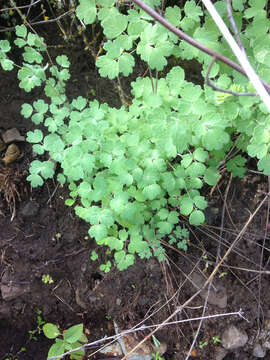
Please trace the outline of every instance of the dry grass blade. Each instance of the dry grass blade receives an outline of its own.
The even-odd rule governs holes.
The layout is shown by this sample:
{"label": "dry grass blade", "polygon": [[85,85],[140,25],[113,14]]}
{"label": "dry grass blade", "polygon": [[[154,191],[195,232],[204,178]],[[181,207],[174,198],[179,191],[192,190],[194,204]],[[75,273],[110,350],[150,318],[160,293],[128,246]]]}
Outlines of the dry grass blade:
{"label": "dry grass blade", "polygon": [[0,193],[3,197],[7,204],[9,209],[12,214],[12,219],[14,218],[15,214],[15,209],[16,201],[21,201],[20,189],[20,185],[22,181],[23,175],[21,174],[17,171],[11,168],[0,166]]}

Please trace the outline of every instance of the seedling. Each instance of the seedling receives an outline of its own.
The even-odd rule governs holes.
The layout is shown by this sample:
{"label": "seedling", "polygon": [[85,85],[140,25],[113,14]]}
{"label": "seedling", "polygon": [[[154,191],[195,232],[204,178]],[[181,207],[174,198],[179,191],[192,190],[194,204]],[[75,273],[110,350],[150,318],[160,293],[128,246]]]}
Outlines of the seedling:
{"label": "seedling", "polygon": [[216,344],[221,343],[221,339],[217,336],[213,336],[212,339],[213,343]]}
{"label": "seedling", "polygon": [[[51,357],[61,355],[65,352],[81,346],[83,344],[87,342],[87,339],[83,331],[83,324],[75,325],[64,331],[60,332],[59,328],[55,325],[51,323],[46,323],[43,327],[43,331],[45,336],[50,339],[55,339],[55,343],[50,347],[47,359]],[[72,352],[71,356],[70,354],[70,359],[81,360],[83,359],[85,352],[83,349]]]}
{"label": "seedling", "polygon": [[199,344],[199,348],[202,349],[207,346],[208,346],[209,342],[207,341],[200,341]]}
{"label": "seedling", "polygon": [[42,277],[42,282],[45,284],[50,284],[54,283],[54,281],[52,277],[50,276],[52,275],[47,274],[43,274]]}
{"label": "seedling", "polygon": [[38,341],[38,334],[39,336],[42,332],[42,327],[45,323],[41,315],[42,315],[42,311],[38,309],[37,311],[37,315],[36,322],[37,325],[35,329],[31,330],[28,331],[29,335],[29,340],[32,341],[30,340]]}

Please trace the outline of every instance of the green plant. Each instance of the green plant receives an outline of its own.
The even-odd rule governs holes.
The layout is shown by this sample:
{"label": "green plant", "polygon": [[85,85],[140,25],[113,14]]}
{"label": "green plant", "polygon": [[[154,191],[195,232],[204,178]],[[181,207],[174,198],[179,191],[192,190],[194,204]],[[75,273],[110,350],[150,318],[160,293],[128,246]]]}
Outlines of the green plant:
{"label": "green plant", "polygon": [[215,335],[217,336],[213,336],[212,339],[213,343],[216,344],[221,343],[221,338],[220,340],[219,336]]}
{"label": "green plant", "polygon": [[44,319],[42,317],[42,312],[39,308],[37,311],[36,326],[36,328],[28,331],[29,335],[29,340],[32,341],[30,340],[38,341],[38,334],[39,336],[42,332],[42,327],[45,323]]}
{"label": "green plant", "polygon": [[200,341],[199,344],[199,348],[202,349],[207,346],[208,346],[209,342],[207,341]]}
{"label": "green plant", "polygon": [[[164,250],[160,240],[168,239],[183,250],[187,250],[187,232],[180,225],[181,216],[187,217],[191,225],[203,224],[205,220],[203,211],[208,204],[200,192],[204,184],[215,185],[219,176],[219,169],[225,166],[235,176],[244,176],[246,159],[241,152],[258,159],[258,169],[270,175],[270,157],[269,150],[270,138],[269,113],[258,97],[236,96],[219,96],[211,87],[195,85],[185,80],[185,72],[179,65],[173,66],[164,78],[159,78],[158,73],[164,70],[170,56],[177,64],[177,57],[183,60],[196,59],[202,66],[202,76],[206,75],[211,60],[209,56],[179,39],[158,23],[153,23],[152,18],[136,6],[121,12],[122,6],[116,6],[116,0],[80,0],[76,15],[87,25],[99,21],[107,40],[104,45],[105,53],[98,57],[96,64],[101,75],[114,79],[121,75],[127,76],[133,72],[135,51],[149,69],[150,77],[138,78],[132,84],[132,104],[118,109],[79,97],[69,101],[65,94],[65,85],[70,76],[68,57],[58,56],[55,64],[45,63],[44,56],[47,50],[43,39],[28,31],[24,25],[16,26],[16,36],[15,45],[23,49],[24,64],[18,70],[19,86],[29,92],[35,87],[43,85],[48,102],[38,98],[32,105],[23,104],[21,114],[38,125],[42,123],[50,133],[46,136],[39,128],[27,133],[27,141],[33,144],[33,151],[39,155],[47,154],[47,161],[35,160],[31,164],[28,179],[33,187],[42,185],[44,181],[54,176],[56,161],[62,167],[57,176],[59,182],[68,184],[71,196],[65,201],[68,206],[75,206],[75,213],[90,224],[89,234],[99,245],[108,247],[118,268],[122,271],[134,263],[136,255],[147,259],[154,255],[160,260],[164,259]],[[270,80],[269,60],[270,44],[264,41],[270,25],[262,2],[248,1],[243,5],[233,1],[236,18],[247,53],[254,63],[259,74],[266,82]],[[186,1],[183,9],[177,6],[164,8],[166,18],[174,25],[182,28],[190,36],[226,56],[230,56],[229,46],[221,39],[213,21],[194,0]],[[246,78],[222,63],[213,63],[209,76],[220,88],[252,91],[252,87]],[[10,70],[16,65],[6,56],[11,48],[8,40],[0,40],[0,62],[4,70]],[[221,15],[227,22],[226,3],[218,0],[215,5]],[[110,270],[113,261],[109,260],[100,267],[106,272]],[[151,7],[162,6],[160,0],[148,0]],[[236,149],[238,154],[232,158],[231,149]],[[259,32],[256,26],[259,22],[262,26]]]}
{"label": "green plant", "polygon": [[152,354],[154,360],[164,360],[164,356],[163,358],[157,350],[156,352]]}
{"label": "green plant", "polygon": [[179,226],[177,226],[169,237],[169,244],[173,244],[177,243],[177,247],[182,250],[187,251],[187,240],[189,237],[189,231],[186,229]]}
{"label": "green plant", "polygon": [[[87,339],[83,331],[83,324],[75,325],[66,330],[61,333],[57,326],[51,323],[47,323],[43,325],[43,331],[45,336],[50,339],[55,339],[55,343],[50,347],[48,354],[48,359],[53,356],[57,356],[61,355],[66,352],[79,347],[83,344],[87,342]],[[83,359],[85,352],[83,348],[79,350],[75,351],[70,354],[70,359],[81,360]]]}
{"label": "green plant", "polygon": [[42,277],[42,282],[45,284],[50,284],[54,283],[54,281],[52,277],[50,276],[52,275],[47,274],[43,274]]}

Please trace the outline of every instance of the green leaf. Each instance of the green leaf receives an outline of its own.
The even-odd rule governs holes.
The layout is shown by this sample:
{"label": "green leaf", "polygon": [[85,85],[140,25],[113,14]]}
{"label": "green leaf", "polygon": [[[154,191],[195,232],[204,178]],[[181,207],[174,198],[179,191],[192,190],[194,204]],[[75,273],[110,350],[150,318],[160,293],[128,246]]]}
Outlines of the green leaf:
{"label": "green leaf", "polygon": [[44,115],[41,113],[34,113],[36,114],[32,115],[32,119],[31,117],[32,122],[36,124],[37,125],[43,122],[44,118]]}
{"label": "green leaf", "polygon": [[180,200],[180,210],[183,215],[188,215],[192,212],[193,208],[193,200],[187,196],[183,196]]}
{"label": "green leaf", "polygon": [[240,11],[241,13],[244,9],[244,5],[242,0],[232,0],[232,4],[233,8],[235,11]]}
{"label": "green leaf", "polygon": [[165,14],[165,16],[169,21],[172,25],[176,26],[176,27],[180,25],[181,15],[181,9],[177,6],[172,7],[168,6],[170,7],[166,7]]}
{"label": "green leaf", "polygon": [[110,271],[111,267],[111,265],[112,265],[110,261],[107,261],[106,264],[101,264],[99,268],[101,269],[99,270],[106,272],[104,273],[108,273]]}
{"label": "green leaf", "polygon": [[119,251],[123,249],[123,241],[121,241],[121,240],[114,237],[108,237],[104,239],[104,242],[107,243],[107,244],[111,250],[114,250]]}
{"label": "green leaf", "polygon": [[199,147],[197,148],[196,148],[193,155],[194,155],[194,159],[201,162],[205,162],[208,158],[209,157],[208,152]]}
{"label": "green leaf", "polygon": [[104,9],[101,10],[104,10],[99,12],[99,17],[101,20],[101,24],[102,24],[105,36],[109,39],[112,39],[117,37],[125,31],[127,27],[128,22],[127,20],[127,16],[121,14],[114,8],[109,8],[111,9],[104,8]]}
{"label": "green leaf", "polygon": [[54,339],[61,334],[57,326],[51,323],[45,323],[47,324],[43,325],[43,332],[46,337],[50,339]]}
{"label": "green leaf", "polygon": [[79,325],[74,325],[64,332],[64,340],[71,344],[79,340],[81,337],[83,333],[83,324],[77,324]]}
{"label": "green leaf", "polygon": [[16,35],[19,37],[26,38],[27,34],[27,29],[25,25],[18,25],[15,27],[16,31]]}
{"label": "green leaf", "polygon": [[33,160],[30,167],[30,173],[33,174],[37,175],[37,174],[41,173],[41,174],[45,179],[52,178],[54,174],[54,163],[51,161],[44,161],[42,162],[38,160]]}
{"label": "green leaf", "polygon": [[152,184],[145,187],[142,192],[145,197],[150,200],[152,200],[158,197],[161,193],[161,189],[159,185],[157,184]]}
{"label": "green leaf", "polygon": [[193,178],[200,176],[201,176],[205,173],[206,169],[205,165],[199,162],[194,162],[187,168],[186,173]]}
{"label": "green leaf", "polygon": [[29,131],[27,134],[27,136],[26,140],[31,143],[36,143],[41,142],[43,138],[43,134],[41,130],[36,129],[32,132],[33,131]]}
{"label": "green leaf", "polygon": [[160,71],[167,65],[167,61],[165,57],[170,56],[172,52],[173,46],[168,39],[168,34],[161,27],[156,24],[154,25],[148,24],[144,31],[141,35],[141,40],[137,46],[137,53],[141,56],[142,60],[146,61],[149,65],[151,69],[155,69]]}
{"label": "green leaf", "polygon": [[69,68],[70,64],[70,63],[67,56],[65,55],[60,55],[62,56],[58,56],[56,57],[56,61],[61,67],[68,68]]}
{"label": "green leaf", "polygon": [[110,79],[112,79],[116,77],[119,73],[119,69],[117,61],[115,59],[111,59],[106,56],[100,56],[97,61],[96,64],[98,66],[100,75],[103,77],[107,77]]}
{"label": "green leaf", "polygon": [[39,86],[40,86],[43,80],[45,80],[45,75],[44,70],[45,70],[47,66],[43,68],[38,65],[38,66],[33,65],[29,65],[21,68],[18,72],[18,79],[20,80],[19,87],[24,89],[26,92],[30,92],[34,87]]}
{"label": "green leaf", "polygon": [[190,18],[196,22],[200,22],[200,17],[203,16],[202,8],[196,4],[194,0],[190,0],[185,3],[184,9],[186,16]]}
{"label": "green leaf", "polygon": [[3,70],[8,71],[12,70],[14,66],[14,62],[6,58],[2,59],[0,59],[1,67],[2,65]]}
{"label": "green leaf", "polygon": [[34,144],[33,147],[33,151],[35,154],[39,154],[40,155],[44,154],[45,151],[42,145],[38,144]]}
{"label": "green leaf", "polygon": [[179,221],[178,213],[175,211],[171,211],[169,214],[168,219],[167,219],[170,224],[177,224]]}
{"label": "green leaf", "polygon": [[124,250],[119,251],[114,253],[114,258],[116,262],[117,268],[121,271],[126,269],[130,266],[134,264],[134,255],[132,254],[126,254]]}
{"label": "green leaf", "polygon": [[53,356],[57,356],[62,355],[65,351],[65,344],[63,340],[59,340],[59,341],[52,345],[49,350],[47,359],[51,358]]}
{"label": "green leaf", "polygon": [[239,155],[238,155],[233,158],[226,163],[227,170],[232,172],[233,176],[235,177],[237,176],[241,178],[244,176],[246,170],[244,166],[246,162],[246,159]]}
{"label": "green leaf", "polygon": [[184,100],[190,102],[197,102],[200,97],[202,93],[202,91],[201,87],[197,85],[193,85],[192,83],[186,83],[182,89],[180,90],[180,94],[183,99]]}
{"label": "green leaf", "polygon": [[206,148],[208,150],[218,150],[222,148],[223,146],[229,142],[230,138],[227,132],[224,131],[220,129],[213,129],[211,130],[209,129],[202,139],[203,140],[203,144]]}
{"label": "green leaf", "polygon": [[40,53],[40,52],[33,48],[28,46],[25,46],[23,56],[24,60],[28,62],[29,63],[35,63],[35,62],[39,64],[42,63],[43,57]]}
{"label": "green leaf", "polygon": [[84,22],[85,24],[86,25],[94,23],[94,22],[96,18],[96,1],[94,0],[79,0],[79,5],[76,9],[76,13],[78,18]]}
{"label": "green leaf", "polygon": [[163,235],[168,234],[170,234],[172,232],[173,226],[171,223],[163,221],[162,223],[162,221],[157,223],[157,227],[159,228],[159,233]]}
{"label": "green leaf", "polygon": [[44,182],[42,178],[40,178],[42,177],[36,174],[32,174],[28,176],[27,179],[31,184],[32,187],[34,188],[38,186],[42,186]]}
{"label": "green leaf", "polygon": [[193,211],[189,217],[189,222],[192,226],[193,225],[197,226],[203,224],[205,220],[205,217],[202,211],[198,210],[194,210],[196,211]]}
{"label": "green leaf", "polygon": [[96,251],[94,249],[91,253],[91,256],[90,257],[92,261],[96,261],[98,259],[98,255]]}
{"label": "green leaf", "polygon": [[26,45],[26,41],[20,38],[18,38],[14,40],[14,44],[18,46],[20,48],[21,48]]}
{"label": "green leaf", "polygon": [[84,109],[87,104],[87,100],[81,96],[77,97],[79,98],[73,100],[71,104],[72,104],[72,106],[81,111],[82,110]]}
{"label": "green leaf", "polygon": [[266,156],[259,160],[258,164],[258,168],[259,170],[264,172],[265,175],[270,175],[270,154],[267,154]]}
{"label": "green leaf", "polygon": [[185,74],[184,70],[180,67],[178,66],[174,66],[167,75],[166,78],[169,86],[172,93],[172,95],[177,95],[179,94],[181,89],[184,84],[185,80]]}
{"label": "green leaf", "polygon": [[25,118],[29,118],[32,114],[33,110],[32,106],[29,104],[23,104],[22,106],[21,113]]}
{"label": "green leaf", "polygon": [[207,184],[212,186],[216,185],[218,179],[220,175],[219,174],[215,168],[207,168],[204,174],[204,180]]}
{"label": "green leaf", "polygon": [[45,103],[44,100],[36,100],[38,101],[34,101],[33,105],[36,111],[42,114],[46,113],[48,110],[48,104]]}
{"label": "green leaf", "polygon": [[89,231],[88,232],[91,237],[95,238],[96,242],[97,241],[104,239],[107,235],[108,231],[106,226],[102,224],[98,224],[96,225],[92,225]]}
{"label": "green leaf", "polygon": [[202,196],[196,196],[193,198],[194,204],[195,202],[196,207],[202,210],[206,208],[208,204],[204,197]]}

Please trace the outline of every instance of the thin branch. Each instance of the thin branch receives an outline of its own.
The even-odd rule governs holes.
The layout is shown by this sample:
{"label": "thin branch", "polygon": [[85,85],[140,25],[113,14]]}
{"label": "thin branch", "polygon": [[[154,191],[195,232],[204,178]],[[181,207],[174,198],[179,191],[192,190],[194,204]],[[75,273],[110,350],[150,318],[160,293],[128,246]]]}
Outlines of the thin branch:
{"label": "thin branch", "polygon": [[252,67],[247,58],[237,44],[224,22],[219,14],[210,0],[202,0],[209,13],[231,48],[233,52],[245,71],[247,76],[254,87],[258,93],[260,97],[269,111],[270,113],[270,97],[257,74]]}
{"label": "thin branch", "polygon": [[230,94],[236,96],[258,96],[258,94],[254,93],[245,93],[233,92],[235,91],[220,88],[214,85],[214,83],[210,80],[209,75],[214,64],[216,60],[216,59],[214,56],[210,64],[209,65],[205,78],[205,81],[207,85],[208,85],[216,91]]}
{"label": "thin branch", "polygon": [[41,0],[37,0],[37,1],[33,3],[28,5],[15,7],[7,8],[0,9],[0,12],[8,11],[13,10],[16,8],[21,9],[25,8],[29,8],[35,5],[40,2],[41,2]]}
{"label": "thin branch", "polygon": [[[36,25],[47,23],[57,22],[58,21],[62,18],[68,15],[73,12],[75,12],[75,9],[71,9],[69,10],[63,14],[59,15],[57,18],[53,19],[51,19],[39,21],[32,23],[26,23],[23,25],[27,26],[31,26],[29,27]],[[15,26],[13,27],[5,28],[0,30],[0,32],[12,31],[15,30]]]}
{"label": "thin branch", "polygon": [[244,319],[242,310],[240,309],[239,311],[235,312],[219,314],[211,315],[200,317],[169,322],[152,325],[147,326],[143,325],[137,328],[129,329],[131,330],[126,330],[118,334],[109,337],[105,337],[96,341],[89,343],[83,345],[79,347],[73,349],[60,355],[50,357],[50,358],[47,359],[50,360],[60,359],[77,351],[87,349],[85,348],[93,347],[99,345],[99,344],[109,340],[117,340],[125,335],[139,331],[144,331],[147,329],[155,328],[159,328],[159,329],[165,326],[174,325],[181,323],[185,323],[188,322],[205,320],[210,319],[223,317],[232,316],[236,315]]}
{"label": "thin branch", "polygon": [[245,50],[241,40],[237,26],[234,20],[234,18],[232,14],[231,1],[232,0],[226,0],[228,16],[228,18],[232,26],[234,33],[236,37],[237,42],[241,50],[245,53]]}
{"label": "thin branch", "polygon": [[[186,42],[211,56],[216,58],[234,69],[246,77],[248,77],[245,70],[241,66],[234,62],[230,59],[203,45],[179,29],[175,27],[166,19],[157,13],[157,12],[147,5],[141,0],[131,0],[157,21],[161,24],[180,38],[186,41]],[[270,85],[263,81],[262,82],[265,88],[270,92]]]}

